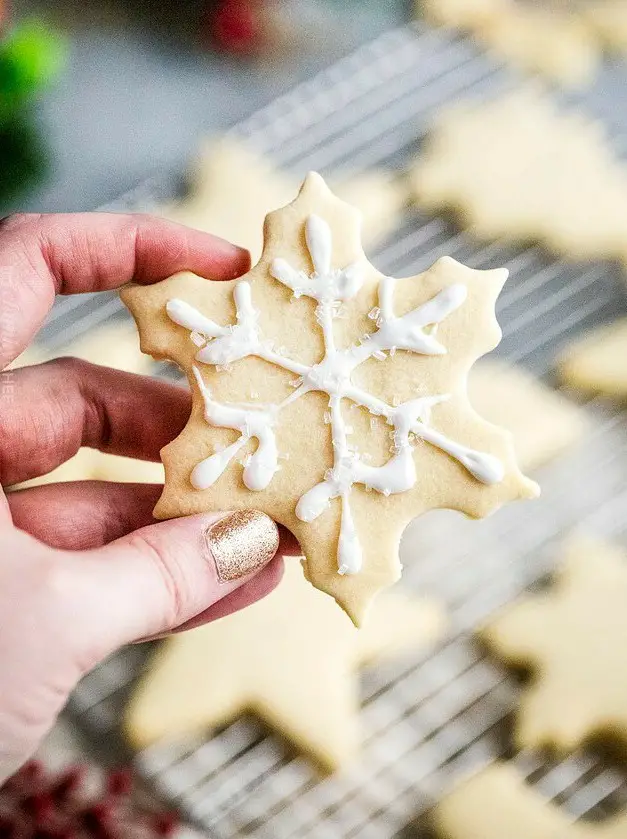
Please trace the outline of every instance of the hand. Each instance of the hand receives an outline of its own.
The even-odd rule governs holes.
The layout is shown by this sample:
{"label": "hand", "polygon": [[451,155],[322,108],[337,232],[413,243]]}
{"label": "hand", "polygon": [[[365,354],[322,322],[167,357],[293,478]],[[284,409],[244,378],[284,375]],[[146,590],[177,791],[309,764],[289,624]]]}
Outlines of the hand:
{"label": "hand", "polygon": [[[85,481],[47,485],[6,493],[0,488],[0,783],[29,756],[52,725],[79,678],[119,646],[133,641],[195,626],[237,610],[270,592],[282,574],[278,528],[262,513],[206,514],[154,524],[151,511],[160,493],[160,486]],[[56,295],[111,289],[131,280],[149,284],[184,268],[216,280],[231,279],[248,269],[249,253],[214,237],[151,217],[99,214],[44,216],[13,216],[0,223],[0,371],[28,345],[47,315]],[[112,453],[157,461],[161,447],[180,432],[190,412],[189,391],[157,380],[65,358],[0,374],[0,483],[4,488],[49,472],[85,446]]]}

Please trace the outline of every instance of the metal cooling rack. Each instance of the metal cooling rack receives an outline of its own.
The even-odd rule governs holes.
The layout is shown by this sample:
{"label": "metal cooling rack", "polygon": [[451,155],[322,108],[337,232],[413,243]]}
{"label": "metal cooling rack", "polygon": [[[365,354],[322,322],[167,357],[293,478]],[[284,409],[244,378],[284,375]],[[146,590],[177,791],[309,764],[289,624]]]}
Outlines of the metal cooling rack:
{"label": "metal cooling rack", "polygon": [[[412,658],[366,670],[362,682],[364,744],[361,759],[349,772],[322,779],[304,758],[253,719],[241,718],[206,741],[192,740],[153,747],[136,756],[136,766],[153,788],[215,839],[250,836],[266,839],[377,839],[422,835],[417,819],[461,774],[508,754],[527,778],[576,816],[598,817],[627,803],[626,775],[594,753],[581,753],[553,765],[538,755],[509,755],[509,719],[519,691],[515,681],[485,657],[469,638],[471,629],[495,609],[549,573],[559,553],[561,539],[576,527],[627,543],[627,418],[597,399],[586,406],[591,426],[585,444],[539,473],[544,497],[537,503],[512,505],[479,524],[447,512],[432,513],[410,526],[403,540],[404,586],[440,597],[451,610],[452,634],[428,658]],[[514,76],[475,50],[471,43],[446,33],[412,26],[389,32],[237,125],[231,133],[298,173],[385,165],[402,168],[415,152],[433,111],[460,96],[489,97],[517,82]],[[411,213],[399,233],[372,257],[383,272],[398,275],[415,274],[446,253],[478,269],[506,265],[512,274],[497,310],[505,335],[497,354],[547,377],[559,347],[582,331],[626,311],[625,289],[617,267],[606,264],[564,264],[536,247],[516,248],[497,243],[481,247],[441,219]],[[80,683],[69,710],[94,744],[116,745],[121,708],[146,653],[135,647],[113,657]],[[88,295],[62,300],[53,312],[42,337],[54,349],[108,319],[123,316],[117,296]],[[163,176],[144,184],[108,209],[149,208],[177,192],[178,178]],[[594,113],[611,110],[594,91],[584,104]],[[627,131],[626,124],[609,128],[619,151]]]}

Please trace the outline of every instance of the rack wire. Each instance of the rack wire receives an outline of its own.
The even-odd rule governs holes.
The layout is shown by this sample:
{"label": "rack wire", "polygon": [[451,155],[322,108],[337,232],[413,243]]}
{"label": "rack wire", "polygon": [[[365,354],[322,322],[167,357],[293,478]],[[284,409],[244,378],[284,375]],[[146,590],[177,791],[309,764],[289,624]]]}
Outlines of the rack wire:
{"label": "rack wire", "polygon": [[[479,525],[447,512],[432,513],[409,526],[401,546],[406,588],[440,597],[451,611],[452,633],[430,654],[366,669],[362,682],[364,744],[360,762],[340,775],[321,778],[307,760],[252,718],[242,718],[210,737],[151,747],[135,757],[137,767],[150,785],[214,839],[251,836],[261,839],[382,839],[420,834],[415,820],[461,775],[505,754],[513,758],[525,777],[577,817],[598,817],[627,803],[627,775],[600,755],[584,752],[552,764],[544,755],[510,754],[509,719],[518,697],[518,683],[483,655],[471,640],[471,630],[497,608],[550,573],[559,554],[561,539],[575,528],[627,543],[627,424],[625,416],[598,398],[585,405],[591,425],[584,444],[540,472],[544,498],[538,504],[510,506]],[[232,129],[231,133],[299,175],[312,168],[325,172],[374,166],[404,167],[415,152],[435,110],[459,97],[491,97],[517,83],[518,78],[475,49],[471,42],[443,31],[411,26],[391,31],[280,98]],[[482,246],[444,220],[410,212],[401,230],[371,257],[380,270],[394,275],[415,274],[446,253],[478,269],[506,265],[512,274],[497,311],[505,335],[497,354],[548,379],[555,354],[573,336],[626,310],[626,283],[612,264],[566,264],[537,247],[517,248],[498,242]],[[83,680],[71,700],[70,713],[94,742],[115,742],[121,709],[144,655],[135,648],[120,652]],[[117,296],[85,295],[60,301],[45,328],[44,341],[54,349],[110,318],[124,317]],[[177,192],[177,177],[157,177],[121,199],[108,209],[149,208]],[[607,127],[619,153],[625,141],[626,124]],[[595,111],[594,95],[582,104]]]}

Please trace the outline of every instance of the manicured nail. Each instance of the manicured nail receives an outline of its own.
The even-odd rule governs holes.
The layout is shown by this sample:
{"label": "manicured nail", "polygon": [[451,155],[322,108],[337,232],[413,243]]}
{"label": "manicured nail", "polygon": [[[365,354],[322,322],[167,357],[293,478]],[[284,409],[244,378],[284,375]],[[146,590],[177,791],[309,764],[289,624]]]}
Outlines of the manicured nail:
{"label": "manicured nail", "polygon": [[206,532],[207,543],[216,565],[219,581],[224,582],[233,581],[250,574],[266,565],[275,555],[279,545],[279,532],[276,523],[266,514],[253,510],[245,510],[231,513],[210,526]]}

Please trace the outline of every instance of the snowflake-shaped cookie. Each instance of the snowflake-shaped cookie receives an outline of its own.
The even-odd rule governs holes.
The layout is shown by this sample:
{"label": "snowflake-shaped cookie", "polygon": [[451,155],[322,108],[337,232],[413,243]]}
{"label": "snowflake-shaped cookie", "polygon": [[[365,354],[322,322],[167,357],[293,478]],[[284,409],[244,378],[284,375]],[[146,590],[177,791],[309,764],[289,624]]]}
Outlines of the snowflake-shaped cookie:
{"label": "snowflake-shaped cookie", "polygon": [[267,215],[263,258],[244,278],[227,283],[214,283],[183,273],[154,286],[128,288],[123,297],[137,318],[144,351],[176,361],[187,373],[194,392],[193,412],[184,432],[163,451],[167,485],[154,514],[167,517],[213,509],[259,508],[295,533],[306,557],[306,576],[315,586],[334,596],[358,624],[375,593],[399,576],[398,546],[403,527],[419,513],[438,507],[459,509],[474,517],[483,516],[508,499],[535,496],[537,487],[521,475],[515,463],[509,435],[482,421],[471,409],[465,393],[466,374],[474,361],[497,343],[501,334],[494,316],[494,302],[506,278],[507,271],[473,271],[449,259],[441,259],[426,274],[400,281],[380,275],[366,260],[359,239],[359,214],[330,193],[321,176],[311,173],[293,204]]}
{"label": "snowflake-shaped cookie", "polygon": [[624,839],[627,834],[627,814],[622,813],[599,822],[578,821],[574,823],[571,814],[545,798],[535,789],[528,785],[512,764],[497,762],[463,783],[451,792],[433,809],[432,822],[437,836],[443,839],[549,839]]}
{"label": "snowflake-shaped cookie", "polygon": [[627,557],[615,547],[582,539],[570,545],[555,585],[546,593],[528,596],[508,608],[483,631],[482,636],[493,651],[507,662],[531,668],[533,676],[532,684],[524,690],[520,704],[515,734],[517,745],[522,748],[553,747],[560,752],[570,752],[598,733],[611,734],[627,744]]}

